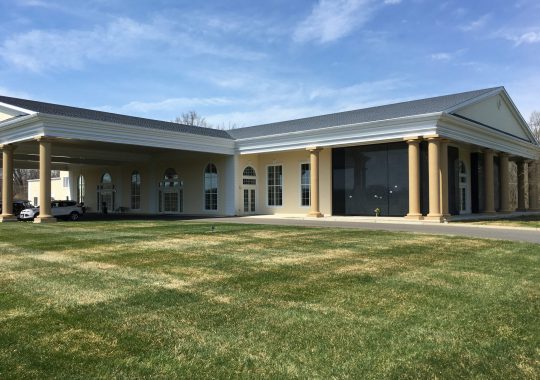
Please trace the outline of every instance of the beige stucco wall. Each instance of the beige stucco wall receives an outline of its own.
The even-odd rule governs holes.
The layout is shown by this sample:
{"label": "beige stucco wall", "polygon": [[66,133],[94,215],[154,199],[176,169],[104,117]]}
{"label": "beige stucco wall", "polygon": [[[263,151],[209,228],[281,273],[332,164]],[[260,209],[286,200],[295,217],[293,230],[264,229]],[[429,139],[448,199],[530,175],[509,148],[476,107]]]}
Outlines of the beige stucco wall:
{"label": "beige stucco wall", "polygon": [[[51,178],[51,195],[52,199],[59,200],[74,199],[71,194],[71,182],[69,187],[64,187],[64,178],[69,178],[70,176],[69,171],[60,171],[60,178]],[[40,205],[40,200],[39,179],[34,180],[28,180],[28,200],[36,205]],[[37,202],[34,200],[37,199]]]}
{"label": "beige stucco wall", "polygon": [[[183,214],[224,215],[228,213],[226,203],[234,201],[234,214],[243,215],[242,172],[246,166],[253,166],[257,173],[256,214],[307,214],[310,208],[301,206],[300,191],[300,164],[309,162],[309,152],[304,150],[298,151],[269,153],[235,156],[234,185],[229,187],[227,175],[232,177],[230,161],[234,158],[222,155],[202,154],[186,152],[174,152],[162,154],[145,163],[138,163],[116,166],[70,166],[72,198],[77,198],[77,183],[79,175],[84,175],[86,188],[85,203],[91,213],[97,210],[97,188],[104,173],[109,172],[116,188],[115,207],[131,208],[130,187],[131,173],[135,170],[139,171],[141,178],[141,209],[129,211],[144,213],[158,213],[158,184],[167,168],[174,168],[184,183],[184,195]],[[331,149],[323,149],[320,154],[320,211],[326,215],[331,215]],[[283,166],[283,206],[267,206],[267,165],[278,164]],[[214,163],[218,171],[218,211],[204,210],[204,170],[209,163]],[[228,197],[234,187],[234,197]]]}
{"label": "beige stucco wall", "polygon": [[[145,163],[137,163],[115,166],[74,166],[70,167],[73,186],[73,196],[77,197],[77,184],[79,175],[84,175],[86,190],[85,203],[89,211],[93,212],[97,211],[97,188],[104,173],[109,172],[116,190],[115,201],[115,208],[121,207],[128,208],[130,212],[145,213],[158,213],[158,186],[167,168],[174,168],[183,184],[183,214],[199,214],[218,215],[225,214],[226,194],[227,156],[215,154],[200,154],[188,152],[172,152],[159,155]],[[204,210],[204,170],[209,163],[215,164],[218,172],[218,210]],[[135,170],[139,172],[141,179],[141,208],[137,210],[131,210],[131,175]]]}
{"label": "beige stucco wall", "polygon": [[[255,168],[257,175],[257,197],[256,214],[307,214],[309,211],[309,207],[301,206],[300,177],[301,163],[309,163],[309,152],[305,150],[296,150],[298,151],[265,153],[259,154],[241,155],[239,159],[239,167],[238,174],[240,179],[237,183],[242,184],[241,177],[244,167],[251,166]],[[331,170],[332,166],[331,161],[331,149],[323,149],[320,153],[320,170],[319,174],[320,184],[320,211],[326,215],[330,215],[332,210],[331,201]],[[267,193],[267,167],[271,165],[282,165],[283,169],[283,206],[268,206]],[[242,205],[242,191],[237,191],[237,205]],[[237,214],[242,214],[243,210],[237,208]]]}
{"label": "beige stucco wall", "polygon": [[481,102],[460,109],[458,113],[461,115],[474,120],[522,138],[528,139],[528,137],[520,125],[518,121],[511,112],[504,99],[500,96],[495,96]]}

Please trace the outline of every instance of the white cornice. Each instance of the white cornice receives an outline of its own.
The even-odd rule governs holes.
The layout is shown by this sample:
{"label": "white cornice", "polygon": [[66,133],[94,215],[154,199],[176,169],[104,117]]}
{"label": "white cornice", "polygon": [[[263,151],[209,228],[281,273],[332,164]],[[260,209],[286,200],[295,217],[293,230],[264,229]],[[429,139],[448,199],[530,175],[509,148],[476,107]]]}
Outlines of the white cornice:
{"label": "white cornice", "polygon": [[479,124],[466,120],[460,118],[453,115],[445,114],[441,118],[437,124],[437,131],[440,135],[451,139],[500,151],[527,158],[534,159],[540,154],[540,147],[531,143],[509,135],[495,129],[488,128]]}
{"label": "white cornice", "polygon": [[162,148],[224,154],[235,154],[235,141],[230,139],[149,128],[61,116],[44,114],[35,114],[0,123],[0,143],[9,143],[28,140],[38,136],[56,137],[58,138],[104,142]]}
{"label": "white cornice", "polygon": [[299,149],[304,149],[310,146],[319,146],[323,147],[359,144],[382,141],[397,141],[412,134],[421,135],[435,132],[436,123],[441,113],[429,114],[362,123],[330,127],[261,137],[241,139],[237,140],[238,151],[242,154],[247,154]]}
{"label": "white cornice", "polygon": [[21,113],[29,115],[32,114],[36,114],[36,112],[34,111],[29,110],[9,104],[1,102],[0,103],[0,108],[3,108],[7,110],[15,111],[15,113]]}

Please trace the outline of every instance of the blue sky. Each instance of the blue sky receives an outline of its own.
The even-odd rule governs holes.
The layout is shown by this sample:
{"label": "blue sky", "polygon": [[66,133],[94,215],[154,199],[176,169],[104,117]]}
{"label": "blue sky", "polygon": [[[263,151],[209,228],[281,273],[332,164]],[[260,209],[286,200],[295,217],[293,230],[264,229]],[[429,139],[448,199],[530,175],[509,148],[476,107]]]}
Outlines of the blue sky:
{"label": "blue sky", "polygon": [[243,126],[340,111],[473,89],[504,85],[527,120],[532,110],[540,110],[540,2],[536,0],[499,1],[361,0],[262,0],[152,1],[88,0],[84,1],[38,0],[0,0],[0,94],[172,121],[183,112],[194,109],[213,124],[227,127],[232,124]]}

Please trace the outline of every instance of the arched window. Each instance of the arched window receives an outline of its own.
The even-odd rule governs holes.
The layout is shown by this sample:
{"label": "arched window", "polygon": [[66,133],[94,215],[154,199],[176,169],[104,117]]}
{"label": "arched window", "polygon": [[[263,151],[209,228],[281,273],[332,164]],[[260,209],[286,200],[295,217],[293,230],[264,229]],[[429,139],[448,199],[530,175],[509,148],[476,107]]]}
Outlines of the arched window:
{"label": "arched window", "polygon": [[183,212],[183,183],[180,181],[179,176],[173,168],[168,168],[165,172],[159,184],[158,202],[159,212],[174,213]]}
{"label": "arched window", "polygon": [[131,209],[135,209],[136,210],[140,209],[141,193],[140,194],[141,184],[141,180],[140,173],[137,171],[133,171],[131,175]]}
{"label": "arched window", "polygon": [[107,172],[102,175],[101,182],[103,184],[108,184],[112,183],[112,179],[111,175]]}
{"label": "arched window", "polygon": [[244,213],[255,213],[256,205],[256,173],[253,167],[247,166],[243,172],[243,193]]}
{"label": "arched window", "polygon": [[253,167],[249,166],[244,169],[243,174],[243,184],[246,185],[256,185],[256,173]]}
{"label": "arched window", "polygon": [[77,185],[77,199],[78,203],[84,203],[85,197],[85,180],[83,175],[79,175]]}
{"label": "arched window", "polygon": [[101,177],[101,181],[97,188],[97,210],[106,213],[111,212],[115,210],[115,203],[116,192],[115,187],[113,183],[112,177],[109,172],[105,172]]}
{"label": "arched window", "polygon": [[218,194],[217,173],[217,167],[213,164],[208,164],[205,169],[204,176],[205,205],[205,210],[217,210],[217,198]]}
{"label": "arched window", "polygon": [[177,185],[178,185],[178,181],[179,177],[174,168],[168,168],[165,172],[163,179],[164,188],[165,187],[173,187]]}

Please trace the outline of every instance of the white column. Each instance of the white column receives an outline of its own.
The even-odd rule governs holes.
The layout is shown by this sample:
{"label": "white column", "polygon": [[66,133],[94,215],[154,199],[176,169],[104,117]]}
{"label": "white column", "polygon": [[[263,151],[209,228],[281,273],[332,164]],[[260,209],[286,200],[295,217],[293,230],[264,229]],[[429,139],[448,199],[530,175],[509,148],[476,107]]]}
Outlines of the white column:
{"label": "white column", "polygon": [[236,200],[240,198],[237,195],[240,190],[238,173],[239,169],[239,159],[237,153],[226,158],[225,172],[223,177],[225,185],[224,186],[224,208],[223,213],[228,216],[233,216],[237,215],[237,211],[240,206]]}

